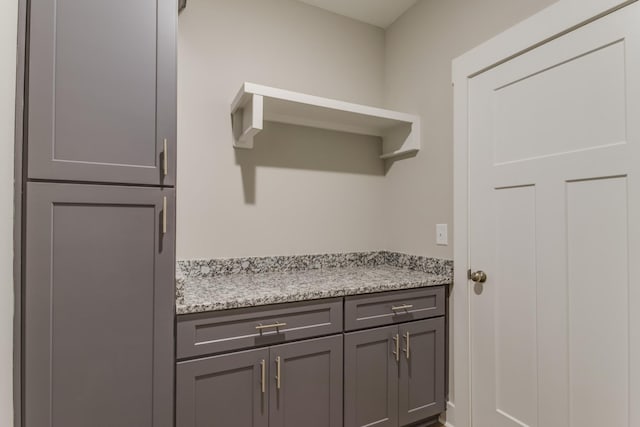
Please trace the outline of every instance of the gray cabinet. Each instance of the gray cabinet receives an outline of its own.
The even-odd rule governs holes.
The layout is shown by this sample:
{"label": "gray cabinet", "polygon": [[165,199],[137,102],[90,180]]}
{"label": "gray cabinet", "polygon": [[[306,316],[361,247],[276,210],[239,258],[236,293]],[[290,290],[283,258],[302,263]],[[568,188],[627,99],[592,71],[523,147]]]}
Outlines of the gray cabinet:
{"label": "gray cabinet", "polygon": [[367,426],[384,427],[398,427],[398,362],[395,354],[398,335],[398,326],[380,328],[345,334],[345,427]]}
{"label": "gray cabinet", "polygon": [[365,295],[346,296],[345,301],[345,330],[349,331],[388,325],[417,320],[431,318],[445,315],[446,297],[445,287],[440,286]]}
{"label": "gray cabinet", "polygon": [[62,1],[30,0],[29,52],[27,113],[28,135],[28,178],[32,179],[173,186],[175,182],[176,124],[176,44],[177,6],[175,0],[68,0]]}
{"label": "gray cabinet", "polygon": [[270,347],[181,362],[177,363],[177,427],[208,427],[214,425],[229,427],[340,427],[342,423],[342,335],[302,341]]}
{"label": "gray cabinet", "polygon": [[272,347],[270,351],[271,369],[273,380],[270,385],[270,427],[291,427],[295,426],[316,427],[342,427],[343,385],[343,339],[340,335],[286,344]]}
{"label": "gray cabinet", "polygon": [[176,0],[58,0],[29,0],[27,5],[25,126],[24,146],[17,149],[25,155],[25,168],[21,177],[25,231],[22,238],[22,347],[19,397],[24,427],[170,427],[174,426],[175,347],[174,343],[175,301],[175,175],[176,123],[176,50],[177,4]]}
{"label": "gray cabinet", "polygon": [[345,334],[345,427],[361,427],[365,426],[388,427],[406,426],[435,417],[445,409],[445,330],[444,317],[437,318]]}
{"label": "gray cabinet", "polygon": [[255,307],[182,315],[177,319],[177,358],[181,359],[232,351],[255,347],[279,344],[285,342],[341,333],[343,329],[342,298],[334,298],[320,301],[306,301],[269,306]]}
{"label": "gray cabinet", "polygon": [[87,185],[31,182],[27,186],[27,201],[24,291],[25,310],[24,329],[24,427],[111,427],[116,426],[171,427],[173,423],[174,346],[173,342],[174,318],[174,189]]}
{"label": "gray cabinet", "polygon": [[[435,424],[439,414],[445,410],[446,396],[445,286],[404,291],[395,291],[322,300],[180,315],[177,320],[178,359],[201,358],[177,363],[177,427],[209,427],[214,424],[229,427],[299,427],[424,427]],[[388,325],[369,329],[361,329],[370,324]],[[350,326],[361,330],[344,333]],[[252,346],[254,350],[238,351]]]}
{"label": "gray cabinet", "polygon": [[269,427],[268,387],[267,382],[270,378],[269,371],[269,348],[263,348],[178,363],[176,384],[177,398],[176,404],[177,418],[177,425],[183,427],[209,427],[213,426],[236,427]]}
{"label": "gray cabinet", "polygon": [[445,344],[445,322],[444,316],[432,319],[408,323],[400,325],[399,332],[401,343],[401,348],[399,384],[399,426],[406,426],[439,414],[445,410],[446,401],[445,390],[445,357],[446,353]]}

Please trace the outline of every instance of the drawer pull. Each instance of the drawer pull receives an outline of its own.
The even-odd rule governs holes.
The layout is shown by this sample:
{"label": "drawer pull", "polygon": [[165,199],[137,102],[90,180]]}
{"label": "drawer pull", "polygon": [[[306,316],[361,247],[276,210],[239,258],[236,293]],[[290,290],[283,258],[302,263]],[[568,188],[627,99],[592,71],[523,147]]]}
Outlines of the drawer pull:
{"label": "drawer pull", "polygon": [[265,394],[266,390],[266,384],[265,386],[266,380],[266,363],[264,359],[262,359],[260,363],[261,367],[261,390],[262,394]]}
{"label": "drawer pull", "polygon": [[399,362],[400,358],[400,343],[399,334],[394,334],[396,335],[392,338],[394,342],[395,351],[394,351],[391,353],[395,356],[396,362]]}
{"label": "drawer pull", "polygon": [[393,312],[397,311],[408,310],[414,307],[413,306],[412,304],[404,304],[400,306],[392,306],[391,308]]}
{"label": "drawer pull", "polygon": [[261,330],[273,328],[279,329],[278,328],[286,326],[287,324],[283,322],[279,322],[277,323],[265,325],[259,324],[260,325],[256,326],[256,330],[263,331]]}
{"label": "drawer pull", "polygon": [[406,340],[406,348],[402,350],[404,351],[406,355],[406,359],[409,360],[410,356],[410,333],[407,331],[404,336],[404,337]]}
{"label": "drawer pull", "polygon": [[278,390],[282,389],[281,388],[281,357],[279,356],[277,357],[276,358],[276,385]]}

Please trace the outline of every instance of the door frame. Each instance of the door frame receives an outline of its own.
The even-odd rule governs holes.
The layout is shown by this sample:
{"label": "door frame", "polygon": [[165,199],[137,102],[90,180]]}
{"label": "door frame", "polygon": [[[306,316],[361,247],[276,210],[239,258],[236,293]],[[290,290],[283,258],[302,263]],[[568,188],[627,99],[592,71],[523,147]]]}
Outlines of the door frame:
{"label": "door frame", "polygon": [[470,328],[471,290],[467,273],[470,268],[469,229],[469,143],[468,113],[469,81],[474,77],[505,62],[632,3],[638,0],[560,0],[554,4],[492,39],[453,60],[452,65],[452,74],[454,109],[454,215],[453,224],[456,232],[454,238],[454,283],[451,296],[453,326],[451,344],[453,348],[450,364],[453,369],[454,384],[450,389],[447,405],[447,427],[472,427],[471,363]]}
{"label": "door frame", "polygon": [[22,216],[24,209],[24,188],[26,181],[24,163],[24,149],[26,145],[26,122],[25,117],[26,105],[25,101],[27,83],[26,79],[28,44],[28,37],[27,33],[28,23],[27,15],[28,7],[28,0],[17,0],[18,4],[16,44],[16,76],[15,99],[14,158],[14,213],[13,236],[13,282],[14,304],[13,339],[13,426],[22,427],[23,414],[22,399],[23,394],[22,345],[23,315],[22,308],[23,300],[22,296],[23,258],[23,246],[22,239],[24,232],[24,224],[22,220]]}

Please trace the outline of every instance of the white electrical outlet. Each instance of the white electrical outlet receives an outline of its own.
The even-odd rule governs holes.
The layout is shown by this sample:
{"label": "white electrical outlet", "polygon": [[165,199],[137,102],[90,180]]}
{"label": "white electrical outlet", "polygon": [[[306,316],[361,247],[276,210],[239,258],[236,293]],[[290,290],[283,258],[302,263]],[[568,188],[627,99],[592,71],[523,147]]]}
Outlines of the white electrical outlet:
{"label": "white electrical outlet", "polygon": [[445,246],[448,245],[448,228],[447,224],[437,224],[436,227],[436,244]]}

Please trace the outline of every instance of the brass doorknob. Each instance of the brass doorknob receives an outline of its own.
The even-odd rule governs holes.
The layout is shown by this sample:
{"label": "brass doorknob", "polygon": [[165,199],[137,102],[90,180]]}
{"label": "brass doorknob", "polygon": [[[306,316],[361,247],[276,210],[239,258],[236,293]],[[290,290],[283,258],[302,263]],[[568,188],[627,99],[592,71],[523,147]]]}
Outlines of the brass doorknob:
{"label": "brass doorknob", "polygon": [[486,282],[487,278],[487,276],[485,272],[480,270],[470,274],[469,277],[471,280],[477,283],[482,283]]}

